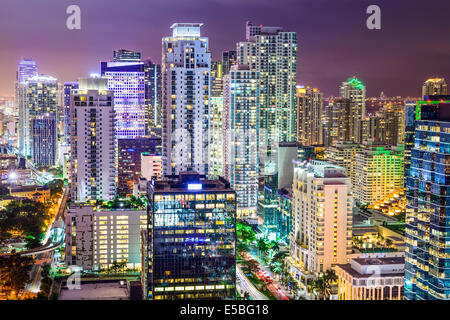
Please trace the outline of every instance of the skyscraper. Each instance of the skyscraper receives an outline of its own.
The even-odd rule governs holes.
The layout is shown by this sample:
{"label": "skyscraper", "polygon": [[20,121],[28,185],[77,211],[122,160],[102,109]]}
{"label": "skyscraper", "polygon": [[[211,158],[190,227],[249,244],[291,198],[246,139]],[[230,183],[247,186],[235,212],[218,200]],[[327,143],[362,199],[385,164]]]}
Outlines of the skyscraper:
{"label": "skyscraper", "polygon": [[31,121],[31,139],[32,143],[31,156],[32,163],[36,166],[49,167],[55,165],[56,161],[57,140],[56,127],[56,119],[54,114],[47,114],[36,115]]}
{"label": "skyscraper", "polygon": [[450,259],[448,255],[448,237],[449,203],[448,196],[450,188],[450,181],[447,176],[450,169],[450,111],[450,96],[429,96],[427,101],[419,101],[417,105],[414,135],[414,146],[411,152],[411,160],[410,169],[407,174],[406,191],[407,202],[406,213],[406,229],[405,276],[405,300],[450,300],[450,277],[447,270]]}
{"label": "skyscraper", "polygon": [[344,82],[343,82],[340,88],[340,94],[342,98],[349,99],[351,102],[350,119],[353,123],[352,130],[350,133],[350,140],[358,143],[362,143],[364,134],[361,122],[366,119],[366,89],[362,82],[355,77],[353,77]]}
{"label": "skyscraper", "polygon": [[47,113],[57,115],[57,104],[58,86],[57,79],[49,76],[41,75],[37,75],[26,80],[21,90],[21,103],[19,106],[19,151],[25,156],[31,156],[32,142],[32,129],[31,124],[34,117],[43,115]]}
{"label": "skyscraper", "polygon": [[162,39],[162,64],[163,128],[163,171],[165,175],[175,175],[182,171],[194,171],[204,174],[208,174],[210,127],[210,88],[211,56],[208,38],[201,36],[201,23],[176,23],[171,26],[173,34]]}
{"label": "skyscraper", "polygon": [[114,50],[113,53],[113,62],[140,62],[141,60],[141,56],[140,52],[124,49],[120,49],[118,50]]}
{"label": "skyscraper", "polygon": [[425,96],[440,95],[446,95],[447,93],[447,84],[444,78],[433,78],[425,81],[422,87],[422,99],[423,97],[425,100]]}
{"label": "skyscraper", "polygon": [[217,180],[209,180],[195,173],[191,172],[167,177],[163,180],[153,180],[148,185],[148,229],[142,234],[143,248],[143,276],[144,292],[148,299],[159,300],[182,299],[236,299],[236,259],[235,255],[236,231],[235,225],[236,213],[236,195],[228,182],[221,178]]}
{"label": "skyscraper", "polygon": [[223,51],[222,54],[222,59],[221,63],[223,68],[223,75],[228,74],[232,65],[236,64],[236,51],[234,50],[230,50],[226,51]]}
{"label": "skyscraper", "polygon": [[353,141],[351,133],[353,130],[354,123],[351,117],[351,100],[343,98],[332,98],[329,102],[325,109],[326,112],[325,117],[325,125],[324,138],[326,146],[332,146],[340,142]]}
{"label": "skyscraper", "polygon": [[134,184],[138,179],[141,173],[141,155],[144,151],[153,154],[160,153],[161,139],[159,138],[149,136],[147,137],[139,137],[132,139],[118,139],[118,195],[121,197],[131,196],[133,192],[133,188]]}
{"label": "skyscraper", "polygon": [[38,75],[38,67],[35,61],[34,61],[30,59],[24,59],[20,61],[19,60],[19,65],[18,67],[16,79],[18,83],[22,84],[25,83],[28,79]]}
{"label": "skyscraper", "polygon": [[223,152],[224,160],[224,172],[225,176],[230,182],[237,195],[237,217],[253,216],[256,217],[257,213],[259,161],[258,161],[259,103],[260,88],[259,85],[259,72],[252,70],[246,65],[234,65],[225,77],[224,84],[224,112],[223,116],[226,124],[223,126],[225,139]]}
{"label": "skyscraper", "polygon": [[116,117],[116,139],[127,139],[146,135],[145,134],[145,80],[144,63],[139,61],[140,54],[136,52],[122,49],[114,52],[114,62],[101,62],[101,75],[108,80],[108,89],[114,93],[114,109]]}
{"label": "skyscraper", "polygon": [[323,94],[318,89],[307,86],[297,86],[297,135],[298,143],[302,146],[323,145],[323,128],[322,124],[323,102]]}
{"label": "skyscraper", "polygon": [[161,97],[161,65],[154,63],[149,59],[144,61],[145,83],[145,101],[146,109],[145,113],[146,123],[146,135],[150,135],[153,128],[160,127],[162,122]]}
{"label": "skyscraper", "polygon": [[64,100],[64,133],[65,141],[66,145],[70,145],[70,137],[71,139],[70,132],[70,105],[72,90],[78,89],[78,82],[66,82],[65,81],[63,90]]}
{"label": "skyscraper", "polygon": [[371,205],[377,202],[383,201],[395,192],[399,193],[404,186],[403,145],[396,147],[374,145],[366,144],[355,153],[352,182],[355,199],[362,205]]}
{"label": "skyscraper", "polygon": [[237,43],[237,64],[243,64],[260,73],[260,149],[266,154],[260,159],[264,167],[264,174],[270,175],[277,172],[276,158],[276,152],[279,142],[296,142],[296,82],[297,60],[297,38],[295,32],[284,31],[282,27],[253,26],[251,22],[246,23],[246,41]]}
{"label": "skyscraper", "polygon": [[224,161],[223,156],[224,134],[223,130],[224,114],[224,79],[223,66],[221,62],[213,61],[211,67],[211,86],[210,109],[210,129],[211,133],[210,135],[211,143],[210,141],[209,176],[224,176]]}
{"label": "skyscraper", "polygon": [[79,83],[79,89],[72,90],[71,101],[71,194],[72,200],[76,202],[84,202],[90,200],[111,200],[116,196],[117,182],[117,158],[115,132],[115,120],[113,102],[113,93],[108,90],[107,79],[99,78],[80,78]]}
{"label": "skyscraper", "polygon": [[306,163],[298,163],[295,169],[294,174],[292,209],[292,229],[290,243],[290,260],[297,274],[306,278],[311,274],[316,274],[330,269],[337,264],[343,264],[348,262],[348,256],[351,252],[352,244],[352,194],[350,188],[350,180],[345,173],[345,169],[325,162],[314,160]]}
{"label": "skyscraper", "polygon": [[366,133],[367,138],[372,139],[376,144],[397,145],[404,142],[405,130],[405,103],[397,104],[386,103],[380,110],[375,113],[376,114],[368,119],[369,125]]}

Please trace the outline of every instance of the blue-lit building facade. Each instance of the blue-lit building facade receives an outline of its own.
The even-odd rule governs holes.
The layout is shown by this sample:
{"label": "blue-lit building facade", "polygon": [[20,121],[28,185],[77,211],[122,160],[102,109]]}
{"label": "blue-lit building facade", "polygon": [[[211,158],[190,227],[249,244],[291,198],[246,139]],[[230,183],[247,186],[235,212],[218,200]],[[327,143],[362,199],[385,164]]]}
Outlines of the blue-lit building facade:
{"label": "blue-lit building facade", "polygon": [[236,259],[235,254],[236,232],[236,194],[227,181],[221,178],[217,180],[209,180],[193,172],[182,173],[178,176],[168,176],[158,181],[152,180],[148,185],[148,229],[142,232],[143,238],[143,285],[146,298],[156,300],[191,299],[211,300],[236,299]]}
{"label": "blue-lit building facade", "polygon": [[114,109],[116,117],[116,124],[115,129],[117,139],[128,139],[146,135],[145,119],[145,78],[144,63],[135,61],[121,61],[105,62],[101,62],[101,75],[107,78],[108,82],[108,90],[113,92],[114,96]]}
{"label": "blue-lit building facade", "polygon": [[56,159],[56,119],[54,114],[50,114],[46,114],[40,115],[33,118],[31,124],[32,139],[31,158],[33,164],[37,166],[48,167],[55,165]]}
{"label": "blue-lit building facade", "polygon": [[411,162],[409,172],[406,172],[406,195],[407,199],[406,220],[406,230],[407,246],[405,254],[405,299],[416,300],[450,299],[450,194],[450,133],[450,96],[426,96],[423,101],[417,102],[414,136],[414,145],[411,151]]}

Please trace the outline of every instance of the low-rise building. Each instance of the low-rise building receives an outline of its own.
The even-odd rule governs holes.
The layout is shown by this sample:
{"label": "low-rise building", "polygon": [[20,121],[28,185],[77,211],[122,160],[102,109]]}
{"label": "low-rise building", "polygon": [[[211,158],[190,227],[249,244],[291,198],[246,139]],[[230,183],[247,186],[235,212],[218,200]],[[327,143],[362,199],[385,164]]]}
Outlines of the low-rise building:
{"label": "low-rise building", "polygon": [[402,300],[404,295],[404,267],[405,259],[403,254],[396,253],[395,256],[381,255],[374,255],[360,256],[353,258],[349,264],[341,264],[336,266],[336,273],[338,277],[338,292],[339,300]]}
{"label": "low-rise building", "polygon": [[115,264],[123,263],[127,269],[140,269],[141,265],[140,248],[140,232],[141,228],[145,228],[147,223],[147,215],[145,210],[127,209],[107,209],[86,205],[72,205],[68,210],[65,221],[66,227],[65,242],[66,240],[66,264],[69,266],[76,266],[80,267],[84,270],[92,270],[96,271],[108,269]]}
{"label": "low-rise building", "polygon": [[21,197],[30,199],[39,202],[43,203],[49,200],[50,198],[50,190],[48,187],[44,186],[39,186],[34,185],[30,186],[21,186],[9,187],[10,195],[17,198],[21,198]]}

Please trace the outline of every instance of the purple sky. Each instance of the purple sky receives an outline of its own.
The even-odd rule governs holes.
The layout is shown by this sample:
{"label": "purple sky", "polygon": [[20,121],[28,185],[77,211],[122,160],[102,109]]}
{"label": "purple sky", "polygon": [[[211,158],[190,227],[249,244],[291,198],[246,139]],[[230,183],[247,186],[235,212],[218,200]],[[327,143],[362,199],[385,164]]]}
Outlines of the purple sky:
{"label": "purple sky", "polygon": [[[21,57],[30,57],[37,61],[40,72],[57,77],[61,82],[73,80],[99,70],[99,61],[111,58],[114,48],[127,48],[141,51],[144,56],[159,62],[161,57],[161,38],[170,34],[170,25],[175,22],[204,22],[203,35],[209,37],[213,58],[218,58],[222,50],[234,49],[237,41],[244,40],[245,32],[245,21],[250,20],[255,24],[283,26],[286,30],[297,31],[299,43],[298,68],[298,83],[314,85],[324,92],[326,96],[338,94],[339,83],[355,74],[367,85],[368,95],[377,96],[382,90],[387,95],[420,96],[422,82],[430,76],[443,76],[450,82],[450,1],[445,0],[224,0],[16,0],[0,0],[0,95],[13,95],[16,65]],[[382,31],[371,31],[366,28],[366,8],[372,4],[380,5],[382,12]],[[82,31],[66,29],[66,8],[72,4],[80,5],[82,12]]]}

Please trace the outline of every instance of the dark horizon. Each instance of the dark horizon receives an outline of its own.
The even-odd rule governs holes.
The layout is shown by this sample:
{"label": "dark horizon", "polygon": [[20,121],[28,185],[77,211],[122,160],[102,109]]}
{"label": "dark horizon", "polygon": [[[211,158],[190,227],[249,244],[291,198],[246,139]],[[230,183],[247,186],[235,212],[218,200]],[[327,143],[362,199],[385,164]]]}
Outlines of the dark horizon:
{"label": "dark horizon", "polygon": [[[0,80],[0,96],[13,96],[15,75],[18,61],[22,58],[32,58],[38,63],[39,72],[59,78],[59,82],[72,81],[95,72],[99,72],[100,62],[111,59],[113,50],[120,48],[141,51],[143,59],[149,57],[157,63],[161,62],[161,38],[171,34],[170,26],[175,22],[203,22],[202,35],[209,38],[211,52],[214,60],[218,59],[223,50],[234,50],[237,42],[245,39],[245,21],[251,21],[257,25],[280,26],[287,30],[297,32],[298,44],[298,84],[311,85],[322,91],[326,97],[338,95],[338,89],[341,82],[352,76],[358,76],[367,87],[367,96],[378,96],[382,90],[387,96],[417,97],[421,95],[421,85],[427,78],[439,76],[450,80],[450,20],[448,16],[450,2],[443,0],[420,1],[416,0],[380,0],[376,1],[358,0],[175,0],[128,0],[125,5],[120,1],[97,0],[93,3],[89,0],[41,0],[37,3],[32,0],[2,0],[0,15],[0,69],[2,73]],[[366,7],[374,3],[381,7],[382,30],[367,30],[366,25]],[[73,3],[81,7],[81,30],[67,30],[66,25],[66,8]]]}

